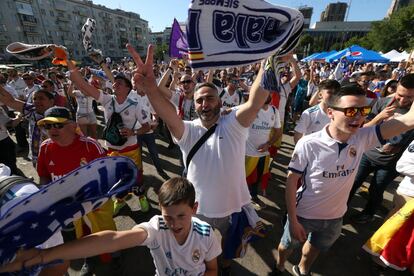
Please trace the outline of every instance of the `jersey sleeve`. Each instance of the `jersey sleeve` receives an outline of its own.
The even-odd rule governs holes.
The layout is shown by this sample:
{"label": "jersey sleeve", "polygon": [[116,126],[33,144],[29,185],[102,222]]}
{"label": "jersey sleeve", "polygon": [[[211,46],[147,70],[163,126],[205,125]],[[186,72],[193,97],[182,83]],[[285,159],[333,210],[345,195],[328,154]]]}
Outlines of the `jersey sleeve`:
{"label": "jersey sleeve", "polygon": [[407,148],[404,152],[401,157],[398,161],[396,165],[396,170],[405,176],[414,177],[414,140]]}
{"label": "jersey sleeve", "polygon": [[299,133],[304,134],[308,134],[308,130],[310,121],[310,116],[309,112],[305,111],[301,114],[301,115],[294,130]]}
{"label": "jersey sleeve", "polygon": [[307,139],[300,139],[296,145],[291,158],[290,162],[288,166],[288,170],[299,174],[303,174],[305,172],[307,165],[308,167],[308,162],[307,153],[308,155],[306,144],[307,146]]}
{"label": "jersey sleeve", "polygon": [[92,138],[88,137],[88,146],[91,151],[90,150],[91,157],[90,159],[91,161],[98,158],[106,156],[106,152],[103,147],[99,144],[99,142]]}
{"label": "jersey sleeve", "polygon": [[156,238],[159,231],[159,216],[154,216],[147,222],[143,222],[133,227],[136,228],[140,228],[144,229],[147,233],[147,237],[145,241],[141,244],[150,248],[154,246],[157,242],[156,243]]}
{"label": "jersey sleeve", "polygon": [[151,120],[151,113],[148,107],[144,104],[140,103],[137,109],[138,114],[137,115],[138,121],[139,121],[141,125],[147,123],[149,123]]}
{"label": "jersey sleeve", "polygon": [[103,106],[105,107],[111,100],[112,98],[112,96],[108,94],[106,94],[101,91],[100,90],[100,94],[99,97],[97,101],[98,102]]}
{"label": "jersey sleeve", "polygon": [[210,261],[219,256],[222,252],[221,246],[220,244],[214,231],[211,231],[210,234],[209,239],[210,237],[210,242],[208,250],[206,253],[205,259],[206,261]]}

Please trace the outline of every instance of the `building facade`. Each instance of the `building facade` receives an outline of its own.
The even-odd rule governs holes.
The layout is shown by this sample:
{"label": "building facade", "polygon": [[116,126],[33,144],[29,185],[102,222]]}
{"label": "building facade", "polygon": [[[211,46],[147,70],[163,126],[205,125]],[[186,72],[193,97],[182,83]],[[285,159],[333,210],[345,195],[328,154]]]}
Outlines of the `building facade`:
{"label": "building facade", "polygon": [[347,3],[339,2],[335,3],[332,3],[328,4],[324,11],[321,14],[320,20],[321,22],[340,21],[344,21],[345,19],[347,8],[348,7]]}
{"label": "building facade", "polygon": [[125,45],[128,42],[135,46],[139,53],[144,55],[150,41],[148,23],[138,14],[117,9],[110,9],[104,6],[95,4],[91,1],[83,0],[1,0],[0,5],[0,52],[4,53],[7,45],[17,41],[32,44],[56,44],[66,46],[72,58],[80,61],[86,54],[82,42],[81,29],[87,18],[96,19],[96,28],[93,34],[92,41],[93,47],[102,50],[104,56],[109,56],[113,58],[120,58],[128,55]]}
{"label": "building facade", "polygon": [[305,6],[302,6],[298,7],[298,9],[302,14],[304,18],[304,29],[309,29],[313,12],[313,7]]}

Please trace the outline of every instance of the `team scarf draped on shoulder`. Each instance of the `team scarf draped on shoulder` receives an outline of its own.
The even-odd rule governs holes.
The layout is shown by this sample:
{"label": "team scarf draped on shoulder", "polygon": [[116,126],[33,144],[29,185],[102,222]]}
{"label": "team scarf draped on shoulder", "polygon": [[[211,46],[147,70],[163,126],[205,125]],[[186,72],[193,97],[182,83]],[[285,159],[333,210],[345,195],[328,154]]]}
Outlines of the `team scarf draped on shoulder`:
{"label": "team scarf draped on shoulder", "polygon": [[262,0],[240,0],[218,1],[193,0],[188,11],[187,28],[188,51],[191,68],[212,68],[236,66],[250,64],[274,54],[283,55],[293,50],[296,46],[303,29],[303,16],[298,10],[270,4]]}
{"label": "team scarf draped on shoulder", "polygon": [[39,191],[32,194],[27,197],[17,198],[15,203],[0,216],[0,265],[10,262],[14,257],[18,249],[23,248],[28,249],[40,245],[49,239],[54,233],[75,220],[98,208],[115,194],[128,190],[136,182],[138,171],[134,163],[130,158],[120,157],[106,157],[97,159],[71,172],[62,178],[42,187]]}

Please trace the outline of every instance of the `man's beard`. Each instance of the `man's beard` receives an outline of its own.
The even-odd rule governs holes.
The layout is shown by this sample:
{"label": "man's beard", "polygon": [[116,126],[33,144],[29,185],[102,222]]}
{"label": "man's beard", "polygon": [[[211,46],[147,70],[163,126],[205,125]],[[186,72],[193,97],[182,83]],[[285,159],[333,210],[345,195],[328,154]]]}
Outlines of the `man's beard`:
{"label": "man's beard", "polygon": [[205,114],[204,114],[202,110],[201,112],[197,111],[198,117],[201,119],[199,120],[206,121],[211,120],[211,119],[216,117],[220,112],[220,110],[221,110],[219,106],[216,107],[211,110],[212,111],[212,115],[211,118],[207,118]]}

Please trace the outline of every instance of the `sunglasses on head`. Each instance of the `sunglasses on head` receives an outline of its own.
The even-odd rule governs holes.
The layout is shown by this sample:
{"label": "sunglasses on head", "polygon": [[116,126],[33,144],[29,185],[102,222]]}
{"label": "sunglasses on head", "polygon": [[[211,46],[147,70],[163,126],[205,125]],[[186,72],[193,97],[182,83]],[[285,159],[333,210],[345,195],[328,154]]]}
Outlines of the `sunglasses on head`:
{"label": "sunglasses on head", "polygon": [[371,111],[371,106],[357,107],[350,107],[344,108],[331,106],[330,108],[331,108],[338,111],[342,111],[346,117],[355,117],[358,113],[358,111],[361,115],[362,116],[367,116]]}
{"label": "sunglasses on head", "polygon": [[181,81],[180,84],[188,84],[192,83],[192,80],[183,80],[185,81]]}
{"label": "sunglasses on head", "polygon": [[61,129],[66,125],[63,123],[53,123],[51,124],[44,124],[43,128],[44,127],[47,130],[49,130],[53,128],[60,129]]}

